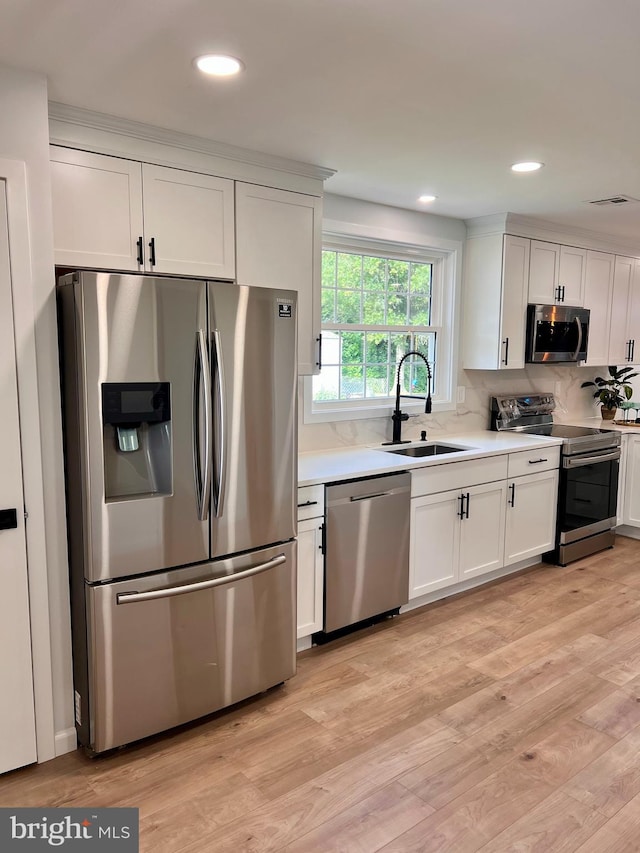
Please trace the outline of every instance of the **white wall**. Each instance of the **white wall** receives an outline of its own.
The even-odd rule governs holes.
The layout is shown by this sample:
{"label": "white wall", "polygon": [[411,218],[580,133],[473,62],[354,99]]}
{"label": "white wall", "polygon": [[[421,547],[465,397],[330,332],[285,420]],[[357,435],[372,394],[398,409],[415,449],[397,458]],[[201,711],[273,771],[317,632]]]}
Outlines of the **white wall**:
{"label": "white wall", "polygon": [[[486,429],[489,425],[489,398],[496,393],[555,392],[560,403],[558,414],[560,419],[592,417],[597,414],[587,390],[580,387],[581,382],[592,378],[597,371],[569,365],[528,365],[525,369],[504,371],[457,371],[457,384],[464,388],[465,402],[456,405],[456,411],[413,417],[403,425],[403,437],[419,440],[421,430],[426,429],[430,437]],[[410,211],[328,194],[325,198],[323,224],[325,230],[366,237],[374,233],[381,239],[426,244],[436,248],[464,241],[467,232],[464,221],[414,211]],[[300,398],[299,450],[304,451],[367,443],[377,443],[391,439],[391,406],[388,417],[323,423],[303,423],[302,380]],[[460,350],[461,337],[457,334],[456,339]]]}
{"label": "white wall", "polygon": [[[46,79],[41,75],[0,66],[0,157],[26,163],[28,218],[28,237],[30,242],[31,272],[31,294],[18,294],[16,298],[30,296],[32,322],[29,334],[35,329],[37,369],[37,400],[34,405],[25,393],[20,399],[24,446],[31,419],[39,419],[41,447],[23,446],[26,500],[29,509],[31,598],[37,598],[42,590],[34,586],[33,578],[45,570],[41,563],[46,561],[46,577],[48,584],[50,628],[50,677],[53,683],[53,726],[57,735],[55,748],[58,753],[74,747],[72,692],[65,512],[53,266],[53,248],[48,146],[49,140]],[[18,372],[26,370],[26,356],[18,351]],[[42,664],[42,642],[33,650]],[[35,636],[42,626],[37,624],[32,626]],[[41,754],[39,747],[39,760],[53,756]],[[39,482],[40,495],[34,493]]]}

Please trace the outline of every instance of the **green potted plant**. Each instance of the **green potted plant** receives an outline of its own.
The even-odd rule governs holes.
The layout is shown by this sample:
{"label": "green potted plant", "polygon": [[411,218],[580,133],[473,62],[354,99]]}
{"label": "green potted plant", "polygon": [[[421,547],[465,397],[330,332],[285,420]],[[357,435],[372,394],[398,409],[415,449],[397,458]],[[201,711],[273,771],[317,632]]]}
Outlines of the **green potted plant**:
{"label": "green potted plant", "polygon": [[621,368],[614,366],[608,366],[609,378],[596,376],[593,381],[582,382],[581,387],[595,387],[596,389],[593,394],[594,399],[601,404],[601,415],[603,419],[608,420],[614,419],[617,408],[620,404],[630,399],[633,393],[633,389],[627,382],[639,374],[633,371],[633,368],[628,366]]}

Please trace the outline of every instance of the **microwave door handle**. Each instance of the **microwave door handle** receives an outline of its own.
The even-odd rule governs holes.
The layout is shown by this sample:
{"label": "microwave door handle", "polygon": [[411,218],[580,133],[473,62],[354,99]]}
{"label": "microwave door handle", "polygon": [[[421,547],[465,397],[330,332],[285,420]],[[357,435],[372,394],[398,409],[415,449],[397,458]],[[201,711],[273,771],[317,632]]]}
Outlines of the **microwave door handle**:
{"label": "microwave door handle", "polygon": [[573,319],[577,325],[578,331],[578,341],[576,349],[573,355],[573,360],[577,360],[582,345],[583,335],[582,324],[579,317],[577,316]]}
{"label": "microwave door handle", "polygon": [[[210,367],[205,334],[204,330],[198,330],[196,345],[196,364],[195,368],[193,416],[194,422],[194,474],[195,478],[198,515],[199,521],[206,521],[208,517],[208,509],[211,479],[211,388]],[[201,386],[203,391],[204,409],[204,464],[200,470],[200,458],[202,446],[202,439],[200,433],[200,421],[199,396]]]}
{"label": "microwave door handle", "polygon": [[213,333],[213,342],[215,347],[216,361],[216,394],[219,416],[217,435],[217,451],[216,456],[218,460],[217,487],[214,498],[215,514],[217,518],[221,517],[224,509],[224,501],[226,489],[227,467],[227,454],[225,424],[226,417],[225,398],[225,381],[222,349],[219,330],[215,329]]}

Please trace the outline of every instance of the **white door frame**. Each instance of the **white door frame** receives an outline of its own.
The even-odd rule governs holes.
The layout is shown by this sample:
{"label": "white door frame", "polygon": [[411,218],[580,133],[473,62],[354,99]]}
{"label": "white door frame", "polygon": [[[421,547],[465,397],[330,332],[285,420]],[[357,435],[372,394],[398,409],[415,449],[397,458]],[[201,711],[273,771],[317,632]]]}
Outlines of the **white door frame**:
{"label": "white door frame", "polygon": [[16,353],[25,503],[29,516],[26,526],[29,598],[33,668],[37,756],[39,763],[55,757],[55,741],[48,578],[47,567],[43,472],[35,333],[36,321],[33,294],[34,283],[32,274],[26,166],[24,162],[0,158],[0,177],[6,181],[7,207]]}

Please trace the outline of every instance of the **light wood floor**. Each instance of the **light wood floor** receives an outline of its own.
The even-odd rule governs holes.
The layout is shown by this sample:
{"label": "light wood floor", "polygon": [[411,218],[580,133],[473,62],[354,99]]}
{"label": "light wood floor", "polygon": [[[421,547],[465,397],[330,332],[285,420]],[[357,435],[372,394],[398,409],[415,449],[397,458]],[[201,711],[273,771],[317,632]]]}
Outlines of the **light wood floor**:
{"label": "light wood floor", "polygon": [[78,752],[0,778],[0,806],[135,806],[140,808],[141,851],[198,853],[212,851],[395,852],[452,851],[456,853],[518,851],[611,853],[640,850],[640,542],[618,537],[615,549],[563,568],[543,566],[390,621],[301,656],[298,675],[285,686],[199,724],[92,761]]}

